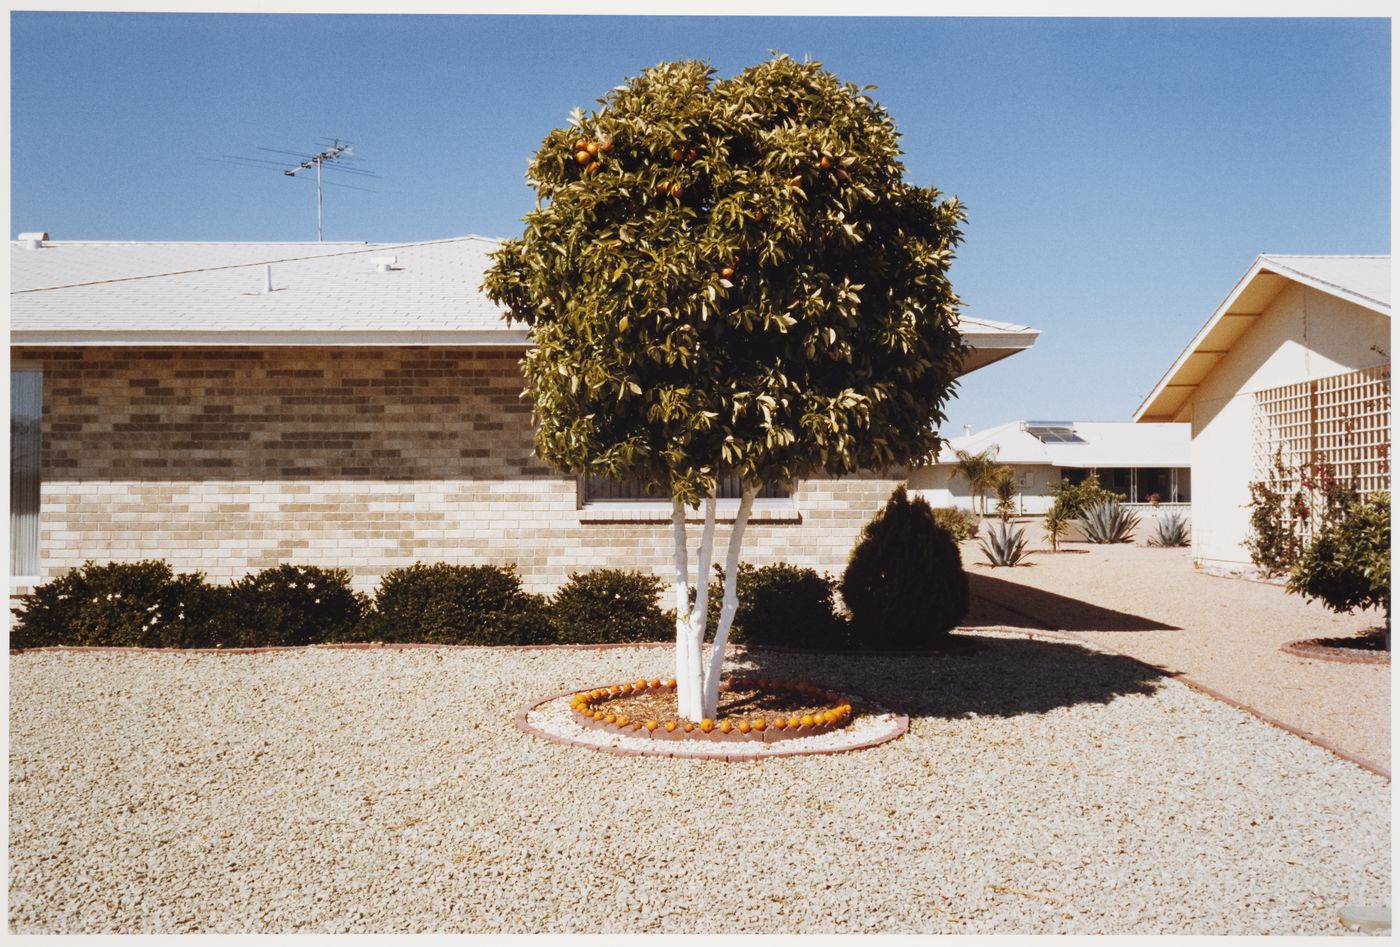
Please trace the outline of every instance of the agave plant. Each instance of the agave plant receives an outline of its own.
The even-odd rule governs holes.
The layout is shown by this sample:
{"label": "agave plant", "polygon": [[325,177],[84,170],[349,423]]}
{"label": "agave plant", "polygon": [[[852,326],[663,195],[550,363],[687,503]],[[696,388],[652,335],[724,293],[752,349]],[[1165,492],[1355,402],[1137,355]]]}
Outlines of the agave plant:
{"label": "agave plant", "polygon": [[1086,537],[1092,543],[1105,544],[1131,541],[1133,530],[1137,527],[1139,519],[1137,514],[1125,508],[1115,501],[1096,503],[1086,508],[1081,519],[1082,527]]}
{"label": "agave plant", "polygon": [[1149,540],[1149,545],[1164,547],[1179,547],[1189,545],[1189,528],[1186,518],[1176,513],[1170,513],[1159,519],[1155,537]]}
{"label": "agave plant", "polygon": [[989,562],[993,567],[1017,565],[1025,554],[1024,528],[1012,527],[1005,521],[996,521],[991,524],[986,536],[981,538],[980,545]]}

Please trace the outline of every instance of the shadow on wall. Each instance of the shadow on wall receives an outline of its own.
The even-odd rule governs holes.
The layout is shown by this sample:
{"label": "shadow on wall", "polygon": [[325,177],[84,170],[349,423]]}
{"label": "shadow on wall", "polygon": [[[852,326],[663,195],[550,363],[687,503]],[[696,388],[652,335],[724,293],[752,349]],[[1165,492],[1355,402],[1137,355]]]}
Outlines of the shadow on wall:
{"label": "shadow on wall", "polygon": [[1074,598],[970,571],[968,576],[972,601],[970,613],[962,624],[970,628],[1002,627],[1072,631],[1174,631],[1180,628],[1136,615],[1105,608]]}
{"label": "shadow on wall", "polygon": [[957,719],[971,715],[1005,717],[1039,713],[1082,704],[1106,704],[1122,696],[1155,693],[1166,672],[1128,657],[1092,651],[1075,644],[1017,638],[976,637],[976,652],[959,656],[802,655],[758,650],[737,655],[726,664],[729,675],[737,671],[787,680],[805,680],[839,690],[845,688],[914,717]]}

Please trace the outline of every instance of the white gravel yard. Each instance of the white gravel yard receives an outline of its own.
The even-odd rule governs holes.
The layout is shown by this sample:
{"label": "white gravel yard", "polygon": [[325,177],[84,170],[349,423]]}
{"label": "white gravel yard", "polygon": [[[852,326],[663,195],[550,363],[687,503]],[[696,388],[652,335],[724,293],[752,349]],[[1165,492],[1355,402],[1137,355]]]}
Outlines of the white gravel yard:
{"label": "white gravel yard", "polygon": [[12,932],[462,931],[467,932],[896,932],[1337,933],[1341,905],[1390,902],[1390,789],[1385,780],[1129,660],[1070,644],[988,634],[977,655],[941,658],[750,655],[733,663],[863,694],[911,715],[909,734],[864,752],[735,763],[612,756],[550,743],[514,729],[509,714],[529,701],[575,686],[667,672],[671,650],[307,650],[250,655],[143,653],[28,653],[10,657],[10,921]]}

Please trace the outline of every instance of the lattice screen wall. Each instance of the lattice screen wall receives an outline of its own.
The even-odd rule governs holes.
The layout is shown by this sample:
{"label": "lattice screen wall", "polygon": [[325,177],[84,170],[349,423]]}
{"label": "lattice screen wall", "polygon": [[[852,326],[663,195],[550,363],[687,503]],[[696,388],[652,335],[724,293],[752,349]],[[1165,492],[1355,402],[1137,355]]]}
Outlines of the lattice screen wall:
{"label": "lattice screen wall", "polygon": [[1361,493],[1390,489],[1390,369],[1387,365],[1255,392],[1254,418],[1255,480],[1267,480],[1277,488],[1296,487],[1298,478],[1275,470],[1274,457],[1279,452],[1285,465],[1294,469],[1310,461],[1330,464],[1343,482],[1354,479]]}

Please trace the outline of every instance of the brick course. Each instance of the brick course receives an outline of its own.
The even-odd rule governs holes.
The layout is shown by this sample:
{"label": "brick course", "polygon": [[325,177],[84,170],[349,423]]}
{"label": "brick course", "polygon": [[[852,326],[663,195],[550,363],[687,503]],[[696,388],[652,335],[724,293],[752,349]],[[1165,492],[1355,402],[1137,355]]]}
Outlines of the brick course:
{"label": "brick course", "polygon": [[[532,591],[550,591],[575,571],[605,565],[668,574],[671,552],[669,512],[623,514],[595,507],[582,511],[576,480],[550,471],[534,454],[529,406],[520,396],[519,350],[407,347],[20,348],[12,348],[12,368],[43,370],[43,441],[40,552],[43,577],[53,577],[89,559],[105,562],[164,557],[179,571],[201,570],[218,582],[285,562],[345,567],[367,591],[387,569],[418,562],[515,563]],[[859,529],[886,499],[898,480],[874,476],[799,483],[790,508],[761,513],[746,533],[744,560],[758,564],[782,561],[839,573]],[[729,530],[721,524],[716,534],[721,551]]]}

